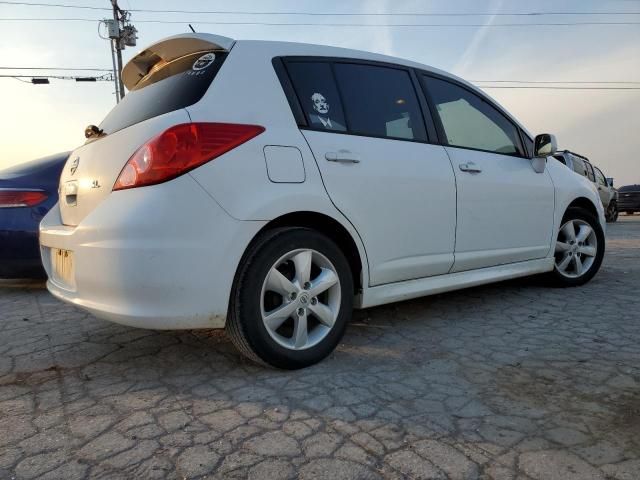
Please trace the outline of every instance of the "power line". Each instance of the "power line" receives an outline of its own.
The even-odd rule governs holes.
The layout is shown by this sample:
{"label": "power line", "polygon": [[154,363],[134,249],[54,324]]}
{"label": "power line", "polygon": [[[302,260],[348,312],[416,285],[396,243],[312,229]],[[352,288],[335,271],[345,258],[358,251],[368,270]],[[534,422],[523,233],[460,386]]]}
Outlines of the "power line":
{"label": "power line", "polygon": [[[129,9],[130,12],[156,13],[207,14],[265,15],[318,16],[373,16],[377,17],[386,16],[419,16],[430,17],[453,16],[459,17],[476,16],[542,16],[553,15],[557,16],[568,15],[640,15],[640,12],[579,12],[575,11],[553,12],[546,11],[538,12],[481,12],[477,13],[461,12],[402,12],[392,12],[388,13],[374,12],[317,12],[283,11],[279,12],[269,11],[242,11],[220,10],[193,10],[171,9]],[[27,6],[52,7],[107,11],[111,11],[110,8],[85,5],[75,5],[60,3],[43,3],[16,1],[0,1],[0,4]]]}
{"label": "power line", "polygon": [[640,84],[640,81],[573,81],[545,81],[507,80],[469,80],[470,82],[475,83],[513,83],[536,84]]}
{"label": "power line", "polygon": [[59,67],[10,67],[0,66],[0,70],[30,70],[63,71],[111,71],[111,68],[81,68]]}
{"label": "power line", "polygon": [[81,9],[109,11],[113,10],[111,8],[80,5],[61,4],[45,3],[24,2],[18,1],[0,1],[0,4],[23,6],[53,7],[68,8]]}
{"label": "power line", "polygon": [[[549,87],[565,85],[580,85],[584,84],[592,86],[587,88],[591,89],[595,85],[615,85],[619,86],[626,85],[640,85],[640,81],[617,81],[597,80],[593,81],[583,80],[561,81],[547,80],[494,80],[485,79],[481,80],[468,80],[472,83],[477,84],[522,84],[531,85],[542,84],[540,85],[550,84]],[[85,71],[108,72],[112,70],[111,68],[91,68],[81,67],[77,68],[65,67],[10,67],[0,66],[0,70],[20,70],[51,71]],[[505,85],[504,88],[512,88],[509,86]],[[17,75],[3,75],[14,77]],[[31,78],[31,76],[25,75],[25,77]],[[498,86],[489,88],[499,88]],[[530,87],[521,87],[525,89]]]}
{"label": "power line", "polygon": [[640,87],[581,87],[559,86],[508,86],[502,85],[498,86],[482,85],[475,85],[480,88],[485,89],[537,89],[560,90],[640,90]]}
{"label": "power line", "polygon": [[[158,20],[147,19],[135,21],[139,23],[172,24],[188,24],[186,23],[205,25],[241,25],[264,26],[301,26],[324,27],[430,27],[438,28],[439,27],[474,27],[478,28],[487,27],[519,27],[542,26],[584,26],[605,25],[612,26],[635,25],[640,25],[640,22],[568,22],[546,23],[516,23],[484,24],[426,24],[412,23],[408,24],[364,23],[295,23],[273,22],[236,22],[214,21],[184,20]],[[0,21],[64,21],[87,22],[100,22],[102,19],[80,18],[0,18]]]}
{"label": "power line", "polygon": [[11,78],[19,80],[25,78],[32,79],[47,79],[70,80],[91,82],[100,81],[112,81],[113,79],[111,74],[107,74],[93,77],[75,76],[49,75],[7,75],[1,74],[0,78]]}

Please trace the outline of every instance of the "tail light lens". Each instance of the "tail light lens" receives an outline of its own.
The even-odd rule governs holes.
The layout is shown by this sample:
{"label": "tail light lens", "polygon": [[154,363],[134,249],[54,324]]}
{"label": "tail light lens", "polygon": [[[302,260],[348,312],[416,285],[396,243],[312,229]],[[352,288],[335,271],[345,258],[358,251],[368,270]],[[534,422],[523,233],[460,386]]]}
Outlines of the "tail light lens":
{"label": "tail light lens", "polygon": [[114,185],[113,190],[119,190],[161,183],[177,177],[233,149],[260,134],[265,130],[262,126],[253,125],[218,123],[192,123],[177,125],[170,128],[141,146],[126,163]]}
{"label": "tail light lens", "polygon": [[0,208],[31,207],[38,205],[48,197],[46,193],[42,191],[32,190],[6,190],[0,189]]}

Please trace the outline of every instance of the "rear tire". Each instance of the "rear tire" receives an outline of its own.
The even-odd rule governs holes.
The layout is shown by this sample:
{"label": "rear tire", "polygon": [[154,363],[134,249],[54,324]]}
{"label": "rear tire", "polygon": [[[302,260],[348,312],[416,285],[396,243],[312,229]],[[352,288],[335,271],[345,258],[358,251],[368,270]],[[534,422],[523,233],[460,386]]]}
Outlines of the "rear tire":
{"label": "rear tire", "polygon": [[605,248],[605,238],[603,230],[597,218],[588,211],[581,208],[572,207],[567,210],[564,216],[557,236],[555,248],[555,261],[554,270],[549,275],[554,285],[560,287],[573,287],[582,285],[590,281],[600,268],[603,259]]}
{"label": "rear tire", "polygon": [[244,255],[234,281],[231,298],[226,330],[232,341],[242,354],[256,362],[284,369],[297,369],[306,367],[321,361],[335,349],[343,335],[352,313],[353,299],[353,281],[349,264],[341,250],[331,239],[316,231],[304,228],[280,228],[265,232],[256,239]]}

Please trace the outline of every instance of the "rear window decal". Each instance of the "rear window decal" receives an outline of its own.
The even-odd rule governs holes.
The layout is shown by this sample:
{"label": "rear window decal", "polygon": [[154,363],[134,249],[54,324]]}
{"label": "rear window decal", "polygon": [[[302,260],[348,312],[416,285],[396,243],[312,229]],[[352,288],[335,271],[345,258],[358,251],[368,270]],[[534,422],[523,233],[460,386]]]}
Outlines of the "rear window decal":
{"label": "rear window decal", "polygon": [[312,107],[316,114],[310,114],[310,119],[313,126],[321,126],[326,129],[339,130],[345,130],[344,126],[331,119],[329,115],[330,105],[325,96],[321,93],[316,92],[312,94],[311,99],[312,103]]}
{"label": "rear window decal", "polygon": [[215,60],[215,54],[210,52],[198,58],[194,63],[192,67],[192,71],[200,71],[205,69],[212,65]]}

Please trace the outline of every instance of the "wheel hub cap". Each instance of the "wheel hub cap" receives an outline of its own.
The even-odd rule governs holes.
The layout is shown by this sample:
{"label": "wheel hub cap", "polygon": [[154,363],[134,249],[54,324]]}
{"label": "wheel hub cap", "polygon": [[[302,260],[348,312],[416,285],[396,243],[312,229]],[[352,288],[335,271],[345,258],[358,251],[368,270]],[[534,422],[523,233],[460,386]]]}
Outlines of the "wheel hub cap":
{"label": "wheel hub cap", "polygon": [[558,272],[564,276],[571,278],[577,278],[587,273],[591,268],[594,263],[597,254],[598,244],[597,237],[594,230],[586,221],[579,219],[569,221],[562,225],[559,231],[555,249],[555,267]]}
{"label": "wheel hub cap", "polygon": [[332,263],[321,253],[310,249],[298,249],[284,255],[271,267],[264,281],[260,299],[262,320],[265,327],[272,339],[285,348],[295,350],[301,350],[312,347],[324,339],[332,329],[338,316],[341,302],[341,289],[337,271]]}

